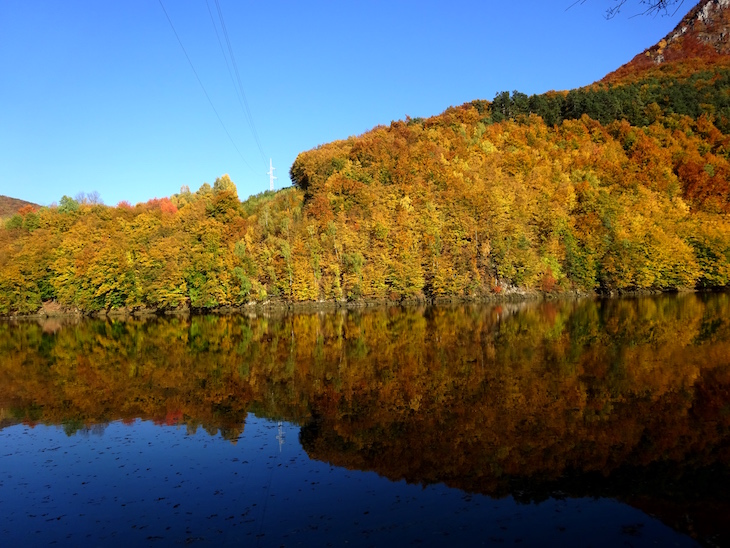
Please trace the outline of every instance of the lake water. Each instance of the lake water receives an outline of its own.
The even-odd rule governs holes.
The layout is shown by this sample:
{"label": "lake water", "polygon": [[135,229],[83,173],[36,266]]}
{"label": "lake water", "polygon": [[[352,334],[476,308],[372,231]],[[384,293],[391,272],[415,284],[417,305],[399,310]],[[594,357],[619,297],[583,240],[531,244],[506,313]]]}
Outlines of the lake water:
{"label": "lake water", "polygon": [[0,545],[151,545],[340,546],[424,545],[715,546],[730,543],[730,294],[687,294],[633,299],[386,309],[300,314],[261,314],[138,319],[0,323]]}

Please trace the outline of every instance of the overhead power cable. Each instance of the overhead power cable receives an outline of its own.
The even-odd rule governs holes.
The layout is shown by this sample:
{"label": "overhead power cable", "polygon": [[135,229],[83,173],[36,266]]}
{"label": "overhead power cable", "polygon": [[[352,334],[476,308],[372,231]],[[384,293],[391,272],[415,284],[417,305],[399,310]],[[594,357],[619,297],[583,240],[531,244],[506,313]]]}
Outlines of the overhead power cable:
{"label": "overhead power cable", "polygon": [[234,141],[224,123],[213,103],[202,82],[173,24],[161,0],[158,0],[161,7],[180,46],[199,84],[209,103],[230,141],[244,163],[252,172],[256,173],[256,169],[255,171],[246,160]]}
{"label": "overhead power cable", "polygon": [[257,146],[261,155],[262,160],[266,165],[266,156],[261,145],[255,126],[251,112],[248,104],[235,58],[229,37],[220,5],[219,0],[215,0],[216,7],[219,17],[223,33],[227,46],[232,64],[238,84],[238,90],[240,93],[239,100],[243,99],[243,106],[246,118]]}
{"label": "overhead power cable", "polygon": [[[229,76],[239,104],[243,113],[245,119],[251,130],[255,140],[256,140],[259,152],[263,154],[262,148],[258,142],[257,138],[258,138],[255,128],[252,124],[252,119],[245,106],[244,107],[245,93],[242,99],[242,89],[236,84],[230,62],[223,46],[220,35],[218,31],[218,26],[211,10],[209,0],[206,0],[206,6],[208,10],[212,25],[214,29],[221,53],[226,65]],[[222,12],[219,9],[219,18]],[[231,49],[229,45],[229,51]]]}
{"label": "overhead power cable", "polygon": [[206,0],[206,6],[219,44],[220,50],[225,62],[229,76],[237,97],[245,116],[245,112],[238,88],[235,81],[228,57],[225,52],[214,16],[210,7],[209,0]]}

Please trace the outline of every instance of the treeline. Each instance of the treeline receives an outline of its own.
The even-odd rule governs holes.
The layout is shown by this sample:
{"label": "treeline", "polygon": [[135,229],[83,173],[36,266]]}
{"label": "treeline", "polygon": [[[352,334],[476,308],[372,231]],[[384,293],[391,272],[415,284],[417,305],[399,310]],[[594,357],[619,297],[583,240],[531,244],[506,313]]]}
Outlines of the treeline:
{"label": "treeline", "polygon": [[254,196],[242,204],[238,199],[236,186],[224,175],[211,186],[205,183],[196,193],[186,189],[171,197],[132,206],[124,202],[115,207],[79,202],[64,195],[58,206],[36,210],[26,208],[8,220],[0,234],[0,313],[33,313],[46,301],[85,312],[143,308],[167,310],[183,307],[204,308],[241,305],[252,300],[264,300],[278,293],[278,280],[273,278],[272,256],[287,252],[286,245],[279,236],[292,233],[288,228],[301,217],[301,196],[293,190]]}
{"label": "treeline", "polygon": [[83,204],[65,196],[57,207],[24,210],[8,220],[0,233],[0,314],[34,313],[47,301],[89,312],[120,309],[212,308],[275,300],[292,301],[482,297],[520,289],[547,291],[580,291],[725,286],[730,279],[730,247],[728,138],[706,117],[667,116],[642,129],[619,121],[605,126],[587,117],[550,127],[537,117],[486,125],[477,107],[466,105],[420,123],[396,122],[358,137],[326,145],[300,155],[290,171],[298,187],[239,201],[234,183],[225,175],[211,185],[135,206]]}
{"label": "treeline", "polygon": [[723,133],[730,133],[730,68],[720,66],[691,74],[686,78],[678,79],[675,74],[649,74],[640,79],[629,82],[616,82],[600,83],[566,92],[552,92],[527,96],[519,91],[498,93],[492,102],[476,101],[472,103],[484,116],[482,120],[488,124],[535,115],[540,116],[549,125],[559,124],[566,120],[580,119],[584,114],[604,125],[616,120],[625,120],[636,127],[650,125],[663,115],[679,114],[696,119],[703,115],[709,116]]}
{"label": "treeline", "polygon": [[481,298],[517,291],[566,292],[722,287],[730,283],[730,140],[726,131],[730,72],[720,68],[664,81],[652,71],[644,80],[531,97],[503,92],[492,102],[472,102],[428,119],[409,119],[299,154],[289,173],[296,187],[239,201],[235,185],[226,175],[192,193],[187,187],[171,197],[132,206],[124,202],[115,207],[63,197],[57,207],[26,207],[5,221],[0,233],[0,315],[33,313],[50,304],[89,313],[119,310],[237,307],[248,303],[328,301]]}

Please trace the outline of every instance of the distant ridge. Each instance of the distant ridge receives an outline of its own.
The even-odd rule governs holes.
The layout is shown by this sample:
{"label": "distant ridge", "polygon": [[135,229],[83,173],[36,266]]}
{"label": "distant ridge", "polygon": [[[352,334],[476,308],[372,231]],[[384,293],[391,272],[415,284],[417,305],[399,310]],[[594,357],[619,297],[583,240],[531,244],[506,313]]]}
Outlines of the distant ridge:
{"label": "distant ridge", "polygon": [[655,45],[637,55],[628,63],[604,77],[603,81],[615,81],[631,74],[668,64],[692,60],[707,61],[715,63],[722,60],[722,56],[730,56],[730,0],[702,0],[692,9],[672,31]]}
{"label": "distant ridge", "polygon": [[37,204],[14,198],[6,196],[0,195],[0,217],[4,217],[12,215],[25,206],[30,206],[36,208],[41,208]]}

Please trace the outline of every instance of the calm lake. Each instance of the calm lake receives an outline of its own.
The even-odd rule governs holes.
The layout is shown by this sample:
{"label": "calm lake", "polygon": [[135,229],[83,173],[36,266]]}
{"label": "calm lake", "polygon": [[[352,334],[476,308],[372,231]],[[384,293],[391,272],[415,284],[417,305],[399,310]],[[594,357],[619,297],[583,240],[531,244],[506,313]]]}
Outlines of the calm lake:
{"label": "calm lake", "polygon": [[134,319],[0,323],[0,542],[4,545],[128,545],[349,546],[417,545],[730,546],[730,294],[684,294],[644,298],[300,313]]}

